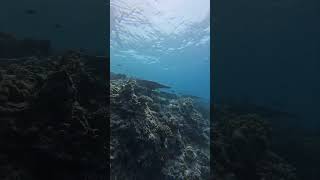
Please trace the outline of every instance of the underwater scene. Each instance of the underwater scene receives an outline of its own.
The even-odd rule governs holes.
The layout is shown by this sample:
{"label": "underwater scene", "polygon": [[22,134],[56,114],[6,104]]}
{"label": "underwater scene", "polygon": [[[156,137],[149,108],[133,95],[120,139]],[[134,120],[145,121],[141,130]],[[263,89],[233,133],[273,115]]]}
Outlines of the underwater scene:
{"label": "underwater scene", "polygon": [[110,0],[110,126],[111,130],[110,145],[111,180],[132,180],[136,179],[143,180],[153,179],[158,180],[181,180],[185,179],[204,180],[209,179],[210,171],[210,0],[200,0],[196,2],[188,0]]}
{"label": "underwater scene", "polygon": [[208,0],[120,0],[103,1],[73,0],[26,0],[18,2],[11,0],[3,0],[0,5],[0,180],[96,180],[104,179],[123,180],[296,180],[320,180],[320,118],[319,114],[320,86],[318,82],[320,75],[320,23],[320,3],[316,0],[273,0],[269,1],[241,0],[212,1]]}
{"label": "underwater scene", "polygon": [[196,96],[206,101],[210,98],[210,0],[201,0],[196,3],[189,0],[173,0],[175,1],[163,0],[160,1],[154,0],[145,1],[141,0],[122,0],[118,1],[112,0],[110,3],[111,12],[110,13],[110,40],[111,72],[125,74],[131,77],[135,77],[158,82],[170,86],[171,91],[180,94]]}

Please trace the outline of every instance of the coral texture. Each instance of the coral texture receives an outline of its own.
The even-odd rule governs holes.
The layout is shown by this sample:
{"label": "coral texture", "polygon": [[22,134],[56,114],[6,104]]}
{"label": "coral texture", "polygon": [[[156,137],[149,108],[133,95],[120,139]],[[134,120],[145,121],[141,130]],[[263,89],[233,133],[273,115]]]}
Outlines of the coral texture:
{"label": "coral texture", "polygon": [[81,179],[85,177],[106,177],[107,167],[105,148],[109,130],[107,123],[108,119],[107,105],[106,100],[108,95],[106,81],[106,76],[101,75],[107,71],[97,68],[93,70],[88,69],[96,63],[103,66],[106,61],[94,57],[82,56],[75,52],[68,52],[60,56],[32,57],[6,60],[1,60],[0,70],[1,74],[0,83],[0,152],[0,179]]}
{"label": "coral texture", "polygon": [[111,107],[111,164],[111,179],[173,179],[177,180],[181,179],[200,180],[209,178],[209,146],[209,119],[203,117],[201,113],[194,108],[194,101],[190,98],[179,97],[174,95],[155,90],[155,85],[150,86],[150,82],[132,79],[122,76],[111,81],[111,93],[110,97]]}

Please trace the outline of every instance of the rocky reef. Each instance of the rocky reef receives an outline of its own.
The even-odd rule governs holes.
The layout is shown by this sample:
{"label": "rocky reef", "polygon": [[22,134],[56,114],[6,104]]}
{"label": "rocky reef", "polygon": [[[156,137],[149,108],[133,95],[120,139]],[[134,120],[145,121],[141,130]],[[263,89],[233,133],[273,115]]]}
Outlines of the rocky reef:
{"label": "rocky reef", "polygon": [[211,179],[220,180],[296,180],[297,178],[295,168],[272,150],[271,142],[272,132],[270,122],[262,112],[258,113],[258,111],[246,112],[241,109],[230,106],[220,106],[215,109],[214,122],[212,126],[212,150],[211,152],[212,162],[211,166],[212,170],[212,175]]}
{"label": "rocky reef", "polygon": [[[79,180],[102,179],[123,180],[205,180],[209,179],[222,180],[297,180],[295,169],[273,150],[272,144],[273,132],[267,115],[252,109],[246,112],[242,109],[222,106],[214,107],[214,117],[210,119],[209,107],[202,104],[197,97],[172,94],[158,89],[170,87],[155,82],[127,77],[121,74],[108,74],[108,59],[70,51],[56,55],[49,55],[49,43],[45,41],[20,41],[8,34],[0,34],[0,179],[7,180]],[[284,132],[280,129],[277,133]]]}
{"label": "rocky reef", "polygon": [[[87,179],[109,179],[108,171],[111,170],[111,179],[204,179],[209,179],[209,118],[198,111],[193,99],[159,91],[158,88],[170,88],[155,82],[138,79],[130,79],[123,75],[111,74],[109,85],[108,66],[108,59],[85,55],[79,52],[71,51],[56,55],[49,54],[49,45],[44,41],[28,40],[19,40],[8,33],[0,33],[0,113],[0,179],[8,180],[15,179],[31,180],[44,179],[54,180],[61,179],[76,180]],[[109,157],[111,162],[109,167]]]}
{"label": "rocky reef", "polygon": [[31,56],[7,59],[4,58],[0,60],[0,156],[0,179],[6,180],[17,179],[29,180],[44,179],[66,179],[71,180],[88,179],[101,179],[106,176],[108,168],[107,163],[106,140],[109,136],[107,103],[108,93],[107,78],[106,59],[86,56],[71,51],[60,55],[42,57],[36,56]]}
{"label": "rocky reef", "polygon": [[209,179],[210,170],[210,160],[209,156],[210,148],[209,140],[210,132],[209,119],[204,117],[196,108],[194,100],[190,98],[186,98],[155,90],[158,88],[163,88],[167,87],[158,84],[117,75],[111,75],[112,79],[110,83],[111,87],[110,94],[110,116],[111,140],[110,145],[111,175],[111,179],[115,180],[136,179],[142,180],[146,179],[163,180],[182,180],[187,179],[194,180]]}

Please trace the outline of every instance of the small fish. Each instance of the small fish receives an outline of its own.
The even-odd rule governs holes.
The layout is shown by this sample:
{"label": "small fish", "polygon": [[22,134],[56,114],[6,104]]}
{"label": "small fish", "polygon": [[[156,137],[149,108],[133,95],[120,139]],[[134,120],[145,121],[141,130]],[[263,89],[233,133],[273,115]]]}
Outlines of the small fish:
{"label": "small fish", "polygon": [[26,14],[33,15],[37,13],[37,11],[33,9],[27,9],[25,12]]}
{"label": "small fish", "polygon": [[58,29],[62,28],[62,25],[60,24],[55,24],[55,28]]}

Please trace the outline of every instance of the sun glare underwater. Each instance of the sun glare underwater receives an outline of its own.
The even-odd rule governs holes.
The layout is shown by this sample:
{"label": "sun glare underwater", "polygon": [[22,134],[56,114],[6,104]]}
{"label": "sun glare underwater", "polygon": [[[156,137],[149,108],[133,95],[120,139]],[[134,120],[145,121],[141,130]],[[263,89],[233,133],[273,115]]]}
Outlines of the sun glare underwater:
{"label": "sun glare underwater", "polygon": [[195,96],[199,97],[206,101],[209,101],[210,95],[210,0],[200,0],[195,3],[191,0],[151,0],[147,1],[143,0],[111,0],[110,5],[111,10],[110,23],[110,42],[111,72],[118,73],[137,78],[154,81],[171,87],[170,91],[179,94]]}

